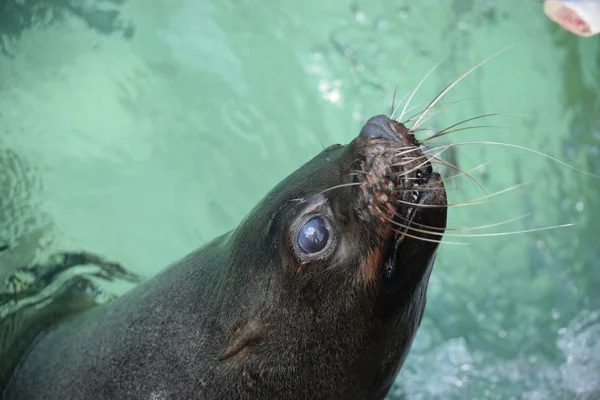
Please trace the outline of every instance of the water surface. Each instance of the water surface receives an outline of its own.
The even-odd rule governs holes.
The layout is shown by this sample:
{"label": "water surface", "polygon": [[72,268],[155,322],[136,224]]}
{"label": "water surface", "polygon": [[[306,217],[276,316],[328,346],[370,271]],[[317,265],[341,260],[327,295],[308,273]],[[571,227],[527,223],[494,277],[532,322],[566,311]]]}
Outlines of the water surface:
{"label": "water surface", "polygon": [[[503,113],[475,124],[501,126],[456,132],[439,140],[441,144],[465,141],[493,141],[528,147],[595,174],[600,174],[600,40],[577,38],[547,21],[539,2],[503,1],[396,1],[287,2],[280,6],[264,1],[129,0],[120,11],[137,25],[132,40],[91,30],[75,17],[53,27],[28,31],[13,47],[14,58],[0,57],[0,192],[2,196],[0,238],[12,246],[0,256],[0,275],[59,250],[88,250],[117,261],[148,278],[200,245],[235,226],[271,187],[327,145],[351,141],[369,116],[388,112],[399,70],[407,61],[398,88],[399,97],[412,90],[431,68],[443,59],[412,101],[412,106],[428,101],[451,80],[477,62],[508,45],[515,45],[470,75],[451,92],[446,101],[464,100],[427,120],[427,126],[437,130],[478,114]],[[463,178],[448,186],[450,202],[457,203],[527,182],[524,188],[493,197],[485,204],[451,209],[449,227],[476,227],[523,216],[513,223],[485,232],[521,231],[569,223],[574,227],[514,235],[477,238],[450,236],[480,231],[449,231],[437,259],[422,328],[390,399],[530,398],[534,399],[600,398],[600,262],[598,241],[600,181],[521,149],[482,144],[458,147],[455,156],[460,168],[470,171],[481,187]],[[111,283],[106,289],[119,294],[131,286]]]}

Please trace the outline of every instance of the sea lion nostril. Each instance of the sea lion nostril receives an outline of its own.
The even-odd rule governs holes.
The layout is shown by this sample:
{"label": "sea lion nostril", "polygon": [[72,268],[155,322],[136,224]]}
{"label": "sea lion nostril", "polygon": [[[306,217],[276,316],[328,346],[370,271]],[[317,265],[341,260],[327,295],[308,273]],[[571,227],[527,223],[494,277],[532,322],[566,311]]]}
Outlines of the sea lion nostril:
{"label": "sea lion nostril", "polygon": [[432,173],[432,169],[430,165],[426,165],[416,170],[415,175],[417,181],[422,182],[427,180],[431,174]]}
{"label": "sea lion nostril", "polygon": [[390,126],[390,122],[389,118],[384,115],[379,115],[374,117],[370,118],[361,130],[359,137],[365,140],[374,140],[381,139],[392,140],[396,140],[397,138],[395,133]]}

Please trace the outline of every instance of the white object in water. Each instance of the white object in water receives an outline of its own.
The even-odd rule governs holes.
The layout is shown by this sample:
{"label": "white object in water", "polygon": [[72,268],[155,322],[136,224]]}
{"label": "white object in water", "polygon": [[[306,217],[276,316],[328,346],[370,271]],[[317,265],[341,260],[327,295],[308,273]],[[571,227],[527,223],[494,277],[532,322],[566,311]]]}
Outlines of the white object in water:
{"label": "white object in water", "polygon": [[544,0],[544,11],[549,18],[564,28],[580,36],[585,37],[600,33],[600,0]]}

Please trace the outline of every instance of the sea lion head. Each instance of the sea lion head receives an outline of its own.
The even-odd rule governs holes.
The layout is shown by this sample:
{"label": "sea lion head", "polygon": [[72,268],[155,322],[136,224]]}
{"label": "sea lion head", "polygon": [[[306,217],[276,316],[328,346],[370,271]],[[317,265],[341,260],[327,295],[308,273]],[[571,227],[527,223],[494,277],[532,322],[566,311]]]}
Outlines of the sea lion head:
{"label": "sea lion head", "polygon": [[440,175],[433,171],[429,158],[423,153],[413,133],[402,124],[380,114],[368,120],[357,137],[348,144],[330,146],[278,184],[254,209],[230,236],[227,251],[228,265],[223,302],[224,340],[221,360],[231,368],[238,368],[244,383],[262,393],[271,393],[277,398],[297,398],[306,395],[311,398],[383,398],[407,354],[423,314],[427,286],[438,245],[446,226],[447,196]]}

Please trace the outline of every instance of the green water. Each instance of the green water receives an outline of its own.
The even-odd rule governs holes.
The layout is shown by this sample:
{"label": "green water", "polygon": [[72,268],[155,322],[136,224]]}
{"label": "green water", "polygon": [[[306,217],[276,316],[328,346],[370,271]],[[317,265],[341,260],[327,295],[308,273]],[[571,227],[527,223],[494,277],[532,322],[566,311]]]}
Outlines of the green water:
{"label": "green water", "polygon": [[[11,243],[11,250],[0,255],[0,276],[57,250],[89,250],[106,256],[148,277],[217,235],[231,229],[273,185],[329,144],[351,141],[369,116],[388,112],[400,68],[407,61],[398,88],[399,98],[414,88],[433,66],[443,60],[410,103],[428,102],[444,86],[475,63],[509,45],[515,45],[480,68],[454,88],[445,101],[463,100],[429,119],[426,125],[436,130],[480,114],[503,113],[474,124],[499,126],[457,132],[439,139],[440,144],[489,140],[530,148],[600,176],[600,38],[581,39],[559,29],[546,19],[539,2],[458,0],[450,1],[291,1],[279,4],[262,1],[131,0],[120,10],[137,25],[133,40],[101,35],[74,18],[50,29],[27,32],[12,48],[16,58],[0,57],[0,176],[2,200],[0,238]],[[458,146],[455,156],[461,169],[468,170],[480,186],[463,177],[447,184],[450,202],[459,203],[521,184],[526,186],[491,197],[484,203],[450,209],[449,228],[472,228],[522,217],[510,223],[485,230],[449,230],[436,261],[424,322],[390,399],[495,398],[551,399],[600,398],[600,266],[599,223],[600,181],[525,150],[488,144]],[[570,223],[573,227],[502,236],[462,237],[456,235],[530,230]],[[106,288],[118,294],[129,287],[114,284]]]}

